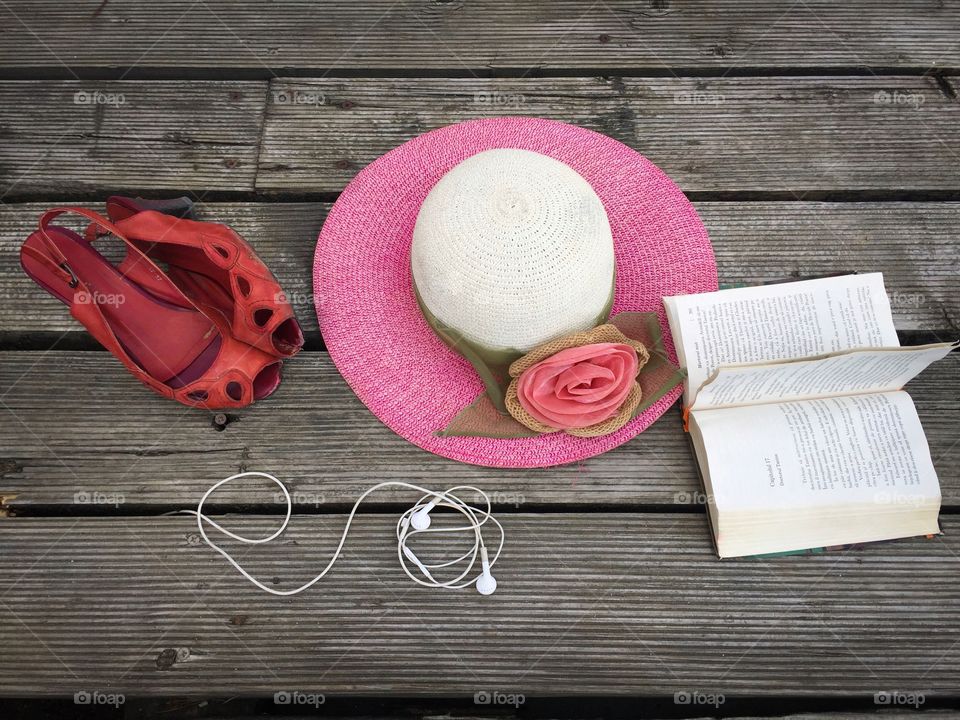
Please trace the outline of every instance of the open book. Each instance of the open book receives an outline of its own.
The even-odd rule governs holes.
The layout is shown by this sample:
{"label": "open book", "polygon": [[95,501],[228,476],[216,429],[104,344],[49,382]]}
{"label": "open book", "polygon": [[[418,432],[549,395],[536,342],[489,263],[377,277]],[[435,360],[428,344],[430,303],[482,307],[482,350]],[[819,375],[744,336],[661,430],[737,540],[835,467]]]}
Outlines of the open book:
{"label": "open book", "polygon": [[681,365],[685,367],[684,410],[705,487],[709,514],[720,558],[762,554],[939,533],[940,488],[926,439],[911,397],[900,389],[931,363],[946,356],[956,344],[945,343],[900,348],[881,274],[851,275],[663,299]]}

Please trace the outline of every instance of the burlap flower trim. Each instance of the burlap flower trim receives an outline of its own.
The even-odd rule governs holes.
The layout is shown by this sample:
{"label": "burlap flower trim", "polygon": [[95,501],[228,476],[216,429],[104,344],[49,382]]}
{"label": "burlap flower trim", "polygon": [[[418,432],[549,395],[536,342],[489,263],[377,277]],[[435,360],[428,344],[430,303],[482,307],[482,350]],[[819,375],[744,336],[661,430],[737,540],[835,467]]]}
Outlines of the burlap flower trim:
{"label": "burlap flower trim", "polygon": [[505,404],[510,415],[524,426],[539,433],[565,432],[576,437],[596,437],[611,433],[623,427],[633,416],[642,399],[642,392],[636,377],[649,359],[649,352],[643,343],[630,339],[612,324],[605,324],[588,331],[576,333],[538,346],[510,366],[509,373],[512,380],[507,390]]}

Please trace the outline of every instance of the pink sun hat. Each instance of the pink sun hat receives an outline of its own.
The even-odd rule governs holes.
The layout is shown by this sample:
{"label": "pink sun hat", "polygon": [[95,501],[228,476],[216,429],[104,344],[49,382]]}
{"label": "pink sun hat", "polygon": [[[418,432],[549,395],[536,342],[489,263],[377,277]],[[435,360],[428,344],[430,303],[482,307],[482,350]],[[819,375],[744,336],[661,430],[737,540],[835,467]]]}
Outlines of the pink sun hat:
{"label": "pink sun hat", "polygon": [[[432,278],[416,253],[443,252],[444,219],[472,213],[475,204],[455,196],[486,186],[462,169],[517,160],[536,178],[532,198],[519,197],[519,204],[531,203],[523,222],[553,223],[564,208],[540,207],[555,183],[560,197],[586,208],[567,231],[597,236],[586,250],[597,262],[553,262],[571,281],[555,291],[557,303],[571,305],[570,293],[583,293],[585,306],[601,295],[594,266],[603,266],[604,242],[612,246],[611,292],[602,313],[613,318],[648,312],[665,364],[678,362],[662,305],[662,297],[717,290],[717,269],[708,234],[692,205],[666,174],[637,152],[610,137],[582,128],[546,119],[510,117],[475,120],[434,130],[404,143],[367,166],[347,186],[331,210],[319,236],[314,263],[314,286],[319,325],[332,361],[361,401],[391,430],[429,452],[463,462],[492,467],[543,467],[573,462],[597,455],[627,442],[647,428],[681,396],[678,376],[631,415],[624,409],[615,429],[593,436],[576,429],[561,432],[535,421],[557,417],[554,405],[540,413],[525,402],[524,385],[550,374],[555,359],[589,354],[588,348],[603,348],[602,358],[588,367],[599,379],[578,377],[582,383],[605,383],[611,369],[637,372],[637,351],[642,368],[648,351],[609,324],[562,338],[559,345],[539,345],[509,367],[514,379],[505,404],[517,408],[517,379],[520,387],[519,402],[532,413],[510,413],[527,427],[505,419],[527,433],[456,433],[449,429],[491,395],[503,413],[503,401],[467,357],[471,354],[437,327],[434,284],[455,303],[465,299],[456,286],[474,263],[490,262],[473,256],[479,241],[458,257],[460,266],[434,262]],[[499,317],[497,303],[511,303],[499,296],[498,284],[477,310],[477,322]],[[483,239],[490,253],[500,253],[504,265],[517,256],[514,248]],[[585,182],[586,193],[598,199],[599,218],[575,184]],[[618,403],[629,390],[618,380],[610,383]],[[577,318],[564,333],[594,327]],[[438,267],[449,267],[456,281],[436,277]],[[512,372],[547,357],[519,379]],[[581,391],[567,381],[561,400]],[[528,318],[519,332],[537,335]],[[487,152],[506,149],[530,152],[508,155]],[[509,334],[510,313],[505,313],[503,332]],[[420,218],[421,209],[430,209],[431,218]],[[490,288],[484,277],[474,284]]]}

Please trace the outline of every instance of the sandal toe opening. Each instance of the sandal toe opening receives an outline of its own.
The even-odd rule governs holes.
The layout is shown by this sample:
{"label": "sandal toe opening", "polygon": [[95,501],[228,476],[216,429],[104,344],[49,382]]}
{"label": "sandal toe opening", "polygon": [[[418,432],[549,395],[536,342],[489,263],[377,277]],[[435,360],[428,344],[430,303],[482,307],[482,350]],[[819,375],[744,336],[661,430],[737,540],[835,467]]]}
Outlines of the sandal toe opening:
{"label": "sandal toe opening", "polygon": [[[253,381],[253,392],[254,400],[259,400],[267,397],[273,393],[280,384],[282,363],[278,361],[265,366],[256,376]],[[227,391],[229,395],[229,385]]]}
{"label": "sandal toe opening", "polygon": [[277,352],[282,354],[289,355],[293,354],[300,350],[304,342],[304,338],[300,327],[295,318],[290,317],[278,325],[271,335],[273,345]]}

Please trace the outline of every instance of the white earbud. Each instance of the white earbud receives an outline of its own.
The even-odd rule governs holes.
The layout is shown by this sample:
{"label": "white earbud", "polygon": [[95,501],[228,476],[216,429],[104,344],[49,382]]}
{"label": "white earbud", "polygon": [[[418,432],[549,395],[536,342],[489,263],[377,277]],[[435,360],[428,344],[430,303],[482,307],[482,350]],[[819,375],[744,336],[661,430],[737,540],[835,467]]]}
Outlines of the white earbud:
{"label": "white earbud", "polygon": [[422,531],[426,530],[430,527],[431,521],[429,514],[432,509],[436,506],[438,500],[433,500],[412,514],[410,518],[410,525],[416,530]]}
{"label": "white earbud", "polygon": [[485,547],[481,547],[480,551],[481,555],[482,570],[481,574],[476,583],[476,588],[481,595],[487,596],[493,594],[497,587],[497,582],[491,573],[487,551]]}
{"label": "white earbud", "polygon": [[[356,501],[348,517],[338,545],[332,557],[323,570],[311,580],[297,588],[281,591],[267,586],[252,576],[227,552],[209,538],[206,531],[206,524],[235,540],[249,545],[271,542],[284,532],[291,519],[293,504],[288,491],[281,481],[270,474],[252,471],[237,474],[220,480],[206,491],[199,502],[196,510],[175,511],[196,515],[200,535],[208,545],[218,552],[246,578],[260,589],[277,596],[291,596],[306,590],[326,575],[339,557],[352,523],[360,505],[370,494],[384,487],[400,487],[426,493],[414,506],[403,513],[398,520],[396,530],[398,557],[403,570],[413,581],[423,586],[456,589],[475,584],[480,594],[489,595],[495,591],[497,583],[490,571],[502,551],[505,538],[503,527],[491,514],[491,505],[487,494],[473,486],[457,486],[439,493],[407,482],[393,481],[382,482],[368,489]],[[245,477],[263,477],[275,483],[282,490],[287,506],[285,517],[279,529],[266,537],[250,538],[229,531],[203,513],[204,504],[212,493],[222,485]],[[443,534],[473,532],[473,546],[458,558],[431,564],[422,562],[407,544],[416,534],[424,533]],[[431,529],[430,511],[438,506],[448,508],[460,513],[468,523],[456,526]],[[481,528],[489,521],[499,531],[500,539],[492,560],[488,555]],[[465,565],[456,577],[446,581],[436,579],[430,572],[459,565]],[[483,499],[487,509],[476,508],[456,495],[455,491],[468,491]],[[481,573],[474,575],[478,554],[481,561]],[[413,573],[407,563],[413,565],[422,575],[422,579]]]}

